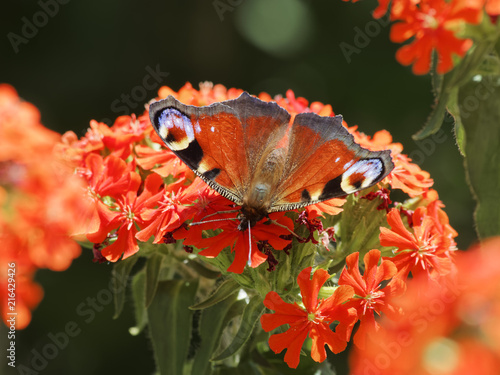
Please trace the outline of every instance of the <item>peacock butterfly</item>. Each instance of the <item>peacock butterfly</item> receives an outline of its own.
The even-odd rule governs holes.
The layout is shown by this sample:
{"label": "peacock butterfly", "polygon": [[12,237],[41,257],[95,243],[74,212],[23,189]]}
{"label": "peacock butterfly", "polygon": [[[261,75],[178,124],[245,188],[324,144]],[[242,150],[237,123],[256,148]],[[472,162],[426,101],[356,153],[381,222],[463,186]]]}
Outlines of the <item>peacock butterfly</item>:
{"label": "peacock butterfly", "polygon": [[291,122],[291,114],[274,102],[265,102],[244,92],[238,98],[200,107],[183,104],[171,96],[151,104],[149,108],[151,122],[157,133],[167,146],[204,181],[212,188],[241,207],[239,229],[244,231],[272,212],[283,211],[300,208],[336,197],[343,196],[370,187],[383,179],[394,167],[389,151],[369,151],[356,144],[353,137],[342,125],[342,116],[323,117],[313,113],[298,113]]}

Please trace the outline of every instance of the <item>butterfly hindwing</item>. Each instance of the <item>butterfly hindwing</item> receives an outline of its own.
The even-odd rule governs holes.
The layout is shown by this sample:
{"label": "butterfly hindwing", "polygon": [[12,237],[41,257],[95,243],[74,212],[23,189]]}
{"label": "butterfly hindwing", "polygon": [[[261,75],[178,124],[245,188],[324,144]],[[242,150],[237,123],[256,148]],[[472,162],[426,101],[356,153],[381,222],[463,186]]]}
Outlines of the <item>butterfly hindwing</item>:
{"label": "butterfly hindwing", "polygon": [[355,143],[353,137],[342,125],[342,116],[322,117],[312,113],[303,113],[296,116],[292,126],[285,172],[280,184],[279,190],[269,211],[279,211],[302,207],[336,197],[343,196],[370,187],[383,179],[394,168],[389,151],[383,151],[375,152],[367,150]]}

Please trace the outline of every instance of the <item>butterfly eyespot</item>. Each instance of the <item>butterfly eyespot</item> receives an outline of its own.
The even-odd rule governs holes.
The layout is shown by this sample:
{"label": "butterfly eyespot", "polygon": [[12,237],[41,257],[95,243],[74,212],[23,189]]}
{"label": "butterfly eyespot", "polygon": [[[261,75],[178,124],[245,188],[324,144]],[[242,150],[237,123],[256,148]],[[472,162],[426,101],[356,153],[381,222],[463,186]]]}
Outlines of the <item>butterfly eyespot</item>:
{"label": "butterfly eyespot", "polygon": [[383,162],[379,158],[360,160],[354,163],[347,171],[342,174],[341,188],[346,193],[351,193],[370,186],[382,176],[384,172]]}
{"label": "butterfly eyespot", "polygon": [[193,123],[189,117],[177,109],[175,108],[166,108],[157,114],[156,122],[158,125],[158,133],[165,141],[171,149],[175,151],[184,150],[188,148],[191,142],[195,141],[195,132],[200,132],[200,127],[198,123],[199,122]]}

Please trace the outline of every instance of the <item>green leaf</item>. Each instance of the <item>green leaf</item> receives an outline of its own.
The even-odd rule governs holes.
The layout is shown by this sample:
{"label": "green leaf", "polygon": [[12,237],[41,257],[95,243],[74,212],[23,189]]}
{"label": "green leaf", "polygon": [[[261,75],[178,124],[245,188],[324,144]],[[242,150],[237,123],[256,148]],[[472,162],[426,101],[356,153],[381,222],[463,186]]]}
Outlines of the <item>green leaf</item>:
{"label": "green leaf", "polygon": [[113,268],[112,275],[112,289],[114,296],[114,300],[115,312],[112,319],[117,319],[123,310],[124,305],[126,296],[126,288],[131,270],[136,263],[139,258],[138,256],[133,256],[126,259],[120,261],[115,264]]}
{"label": "green leaf", "polygon": [[[243,314],[243,312],[247,305],[247,302],[243,299],[239,299],[234,302],[229,309],[224,319],[223,325],[227,325],[234,318]],[[236,299],[239,296],[235,296]]]}
{"label": "green leaf", "polygon": [[221,276],[221,272],[218,270],[213,270],[208,268],[198,260],[194,260],[188,259],[186,262],[187,266],[191,268],[199,275],[205,278],[212,279],[216,279]]}
{"label": "green leaf", "polygon": [[161,269],[161,265],[163,261],[164,257],[161,253],[155,252],[147,259],[146,268],[146,296],[145,303],[147,308],[150,305],[155,295],[157,286],[159,281],[159,277]]}
{"label": "green leaf", "polygon": [[439,95],[436,99],[435,106],[430,115],[426,123],[423,128],[418,132],[411,137],[415,140],[421,140],[437,132],[441,127],[447,111],[446,105],[451,94],[450,92],[452,87],[445,86],[445,83],[443,83],[443,88]]}
{"label": "green leaf", "polygon": [[465,156],[465,135],[460,112],[460,107],[458,103],[458,94],[459,90],[457,88],[450,97],[448,104],[448,110],[453,119],[454,123],[454,132],[457,145],[462,156]]}
{"label": "green leaf", "polygon": [[148,309],[149,330],[153,346],[155,358],[160,375],[182,375],[184,366],[187,359],[189,344],[191,339],[192,321],[193,313],[188,307],[193,304],[195,297],[198,285],[197,281],[188,282],[180,280],[167,280],[158,283],[156,293]]}
{"label": "green leaf", "polygon": [[230,345],[222,352],[210,359],[213,361],[221,361],[233,355],[241,349],[248,340],[252,334],[255,326],[260,317],[265,309],[262,298],[257,295],[252,298],[244,310],[240,326]]}
{"label": "green leaf", "polygon": [[472,81],[461,88],[457,100],[462,103],[461,116],[465,137],[465,166],[469,184],[473,195],[477,202],[475,213],[476,229],[480,239],[500,234],[500,206],[499,201],[500,183],[500,88],[499,84],[500,76],[483,76],[481,80]]}
{"label": "green leaf", "polygon": [[227,279],[218,286],[214,293],[210,295],[207,299],[190,307],[191,310],[200,310],[205,309],[219,303],[227,298],[237,291],[241,288],[239,284],[232,279]]}
{"label": "green leaf", "polygon": [[134,275],[132,282],[132,296],[135,308],[134,313],[136,322],[136,326],[129,329],[130,333],[134,335],[138,334],[143,330],[147,323],[147,310],[145,304],[146,296],[145,298],[146,290],[146,274],[144,270],[143,270]]}
{"label": "green leaf", "polygon": [[435,97],[439,96],[442,90],[443,82],[443,76],[442,74],[438,74],[436,70],[437,65],[436,62],[437,58],[436,53],[432,54],[433,61],[433,65],[430,72],[432,87],[433,92]]}
{"label": "green leaf", "polygon": [[199,333],[201,338],[201,342],[195,355],[193,364],[191,374],[202,375],[211,373],[212,364],[209,360],[213,353],[218,347],[222,333],[227,323],[225,318],[232,305],[235,303],[237,296],[233,294],[219,303],[203,310],[201,314]]}

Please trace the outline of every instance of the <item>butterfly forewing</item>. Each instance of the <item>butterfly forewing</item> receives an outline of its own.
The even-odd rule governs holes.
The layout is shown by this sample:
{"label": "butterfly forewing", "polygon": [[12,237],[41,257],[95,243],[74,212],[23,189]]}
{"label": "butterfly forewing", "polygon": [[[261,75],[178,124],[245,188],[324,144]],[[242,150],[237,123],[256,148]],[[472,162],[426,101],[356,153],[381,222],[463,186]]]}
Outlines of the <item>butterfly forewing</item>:
{"label": "butterfly forewing", "polygon": [[230,199],[236,203],[241,204],[243,193],[241,188],[248,179],[247,158],[244,150],[234,146],[233,139],[242,139],[242,128],[237,113],[231,108],[220,103],[204,107],[199,107],[184,105],[171,96],[165,99],[151,104],[149,109],[151,122],[156,131],[168,147],[200,177],[222,195]]}
{"label": "butterfly forewing", "polygon": [[281,141],[289,126],[290,114],[275,103],[266,103],[245,93],[236,99],[222,102],[203,107],[184,105],[171,96],[166,99],[150,104],[150,117],[155,130],[169,148],[208,184],[222,195],[241,205],[261,160],[266,154],[266,150],[273,149]]}

